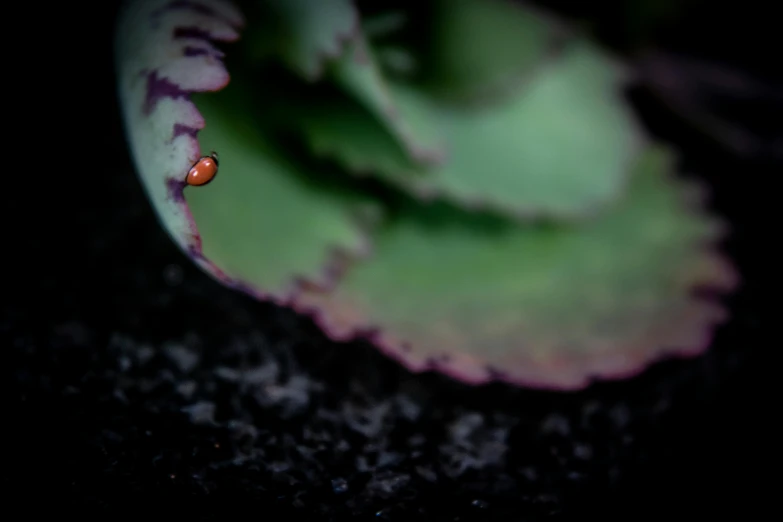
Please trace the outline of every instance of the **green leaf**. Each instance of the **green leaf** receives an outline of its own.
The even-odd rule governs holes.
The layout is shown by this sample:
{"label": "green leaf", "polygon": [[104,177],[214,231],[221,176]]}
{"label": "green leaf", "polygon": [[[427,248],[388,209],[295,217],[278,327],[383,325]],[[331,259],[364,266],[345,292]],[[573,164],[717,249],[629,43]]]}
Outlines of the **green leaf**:
{"label": "green leaf", "polygon": [[[437,133],[436,127],[429,119],[427,105],[410,96],[395,97],[388,87],[383,72],[366,40],[356,7],[349,0],[328,0],[324,2],[312,2],[308,0],[264,0],[258,2],[254,19],[258,23],[245,43],[246,54],[252,62],[260,63],[271,58],[282,60],[289,68],[308,80],[321,79],[325,66],[330,82],[340,87],[344,93],[358,101],[390,134],[409,163],[424,165],[436,163],[443,158],[442,139]],[[361,163],[365,163],[364,158],[370,155],[362,154]],[[353,151],[349,143],[348,157]]]}
{"label": "green leaf", "polygon": [[256,10],[254,18],[257,22],[247,44],[253,59],[272,57],[279,59],[294,71],[309,80],[315,80],[321,77],[326,62],[343,54],[345,44],[357,36],[359,21],[359,14],[352,0],[319,0],[315,2],[311,0],[256,0]]}
{"label": "green leaf", "polygon": [[339,165],[356,174],[388,175],[393,178],[404,173],[414,175],[424,172],[419,170],[394,137],[367,109],[336,86],[329,83],[310,84],[276,67],[265,67],[258,76],[264,80],[256,83],[254,96],[264,100],[266,118],[273,122],[278,132],[303,139],[306,145],[318,156],[338,159]]}
{"label": "green leaf", "polygon": [[347,188],[338,188],[324,182],[322,174],[277,153],[268,134],[263,131],[263,119],[252,117],[262,108],[244,91],[247,83],[235,76],[231,85],[218,93],[198,96],[194,101],[208,124],[199,134],[199,142],[204,149],[218,151],[220,156],[220,177],[208,186],[185,188],[185,196],[201,235],[203,254],[214,263],[231,279],[240,281],[267,294],[278,297],[285,297],[302,281],[328,287],[333,277],[334,263],[345,257],[358,258],[368,249],[368,239],[359,224],[360,213],[369,202]]}
{"label": "green leaf", "polygon": [[671,166],[662,150],[646,153],[637,166],[629,195],[602,216],[574,227],[516,227],[503,220],[467,215],[447,206],[409,207],[376,236],[373,259],[352,267],[332,293],[303,292],[297,299],[298,309],[311,312],[330,335],[338,340],[368,334],[384,351],[402,360],[412,370],[437,369],[474,383],[498,379],[528,386],[573,389],[584,387],[593,378],[614,378],[631,375],[665,354],[694,355],[704,349],[712,326],[722,318],[723,310],[714,300],[693,293],[695,289],[708,287],[722,293],[735,285],[732,268],[713,249],[720,230],[719,224],[695,205],[689,187],[669,174]]}
{"label": "green leaf", "polygon": [[440,119],[448,142],[448,159],[442,166],[417,180],[418,189],[473,206],[487,207],[510,214],[576,217],[591,211],[618,196],[642,138],[630,107],[626,106],[619,92],[620,71],[600,51],[584,41],[576,42],[558,59],[541,69],[526,89],[504,103],[477,111],[461,111],[443,108]]}
{"label": "green leaf", "polygon": [[562,36],[562,32],[528,5],[506,0],[433,0],[425,48],[423,52],[422,67],[425,83],[438,94],[453,101],[468,102],[484,101],[516,93],[520,87],[551,55]]}
{"label": "green leaf", "polygon": [[[300,96],[294,101],[292,92],[283,93],[276,98],[279,106],[287,108],[288,126],[303,137],[316,156],[333,159],[352,174],[377,176],[396,186],[408,187],[411,179],[428,175],[428,171],[417,164],[398,139],[375,117],[364,106],[338,93],[322,91],[320,96]],[[410,108],[427,102],[415,92],[401,90],[390,84],[389,88],[395,88],[396,98],[408,100]]]}
{"label": "green leaf", "polygon": [[302,133],[314,153],[318,156],[337,159],[338,163],[354,175],[373,175],[389,181],[395,185],[405,186],[408,182],[407,178],[425,175],[426,171],[415,164],[402,148],[398,142],[361,107],[349,101],[335,98],[325,103],[314,104],[306,114],[302,114],[297,124],[297,130]]}
{"label": "green leaf", "polygon": [[440,163],[443,159],[443,138],[433,118],[437,115],[426,101],[413,93],[393,89],[384,75],[370,46],[363,35],[359,35],[348,47],[346,51],[340,58],[330,65],[329,75],[331,79],[359,102],[371,114],[375,117],[397,142],[412,163],[424,166]]}
{"label": "green leaf", "polygon": [[619,195],[642,138],[630,107],[626,106],[618,90],[622,71],[596,48],[584,41],[576,41],[557,59],[540,69],[524,90],[500,104],[478,109],[459,109],[428,100],[409,86],[388,84],[395,99],[411,100],[410,106],[427,106],[428,118],[433,116],[446,140],[447,159],[441,164],[424,169],[414,164],[371,115],[339,98],[325,98],[315,101],[299,123],[312,149],[320,155],[332,157],[354,173],[373,174],[419,197],[442,199],[470,208],[489,209],[518,217],[549,216],[574,218],[591,212]]}

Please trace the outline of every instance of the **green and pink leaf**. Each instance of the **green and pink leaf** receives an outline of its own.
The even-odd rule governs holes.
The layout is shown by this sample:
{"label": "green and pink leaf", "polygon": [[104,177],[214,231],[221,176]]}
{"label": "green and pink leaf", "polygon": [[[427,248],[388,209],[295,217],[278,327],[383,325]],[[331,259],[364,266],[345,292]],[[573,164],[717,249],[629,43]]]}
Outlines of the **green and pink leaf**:
{"label": "green and pink leaf", "polygon": [[733,289],[737,281],[732,267],[716,250],[724,225],[707,215],[694,196],[699,191],[672,176],[672,165],[663,151],[648,151],[636,166],[629,195],[596,219],[571,227],[520,227],[492,218],[477,219],[447,206],[425,208],[410,203],[397,219],[378,232],[372,259],[352,267],[331,293],[304,291],[294,301],[295,308],[313,315],[334,340],[366,337],[414,371],[438,370],[475,384],[496,380],[533,387],[579,390],[594,380],[628,377],[666,355],[694,356],[706,349],[713,329],[726,315],[718,297]]}
{"label": "green and pink leaf", "polygon": [[[141,0],[128,3],[116,35],[119,90],[133,160],[154,208],[173,240],[204,270],[228,285],[250,289],[260,298],[282,299],[303,283],[325,288],[334,280],[334,259],[366,254],[369,239],[358,221],[363,198],[348,191],[336,191],[312,180],[307,168],[279,157],[268,144],[259,119],[248,119],[256,106],[239,84],[226,88],[230,79],[214,42],[237,40],[243,17],[226,0]],[[190,167],[213,148],[221,154],[221,173],[208,187],[186,187],[185,178]],[[193,102],[194,94],[223,91],[202,96],[199,106]],[[202,114],[209,113],[208,124]]]}

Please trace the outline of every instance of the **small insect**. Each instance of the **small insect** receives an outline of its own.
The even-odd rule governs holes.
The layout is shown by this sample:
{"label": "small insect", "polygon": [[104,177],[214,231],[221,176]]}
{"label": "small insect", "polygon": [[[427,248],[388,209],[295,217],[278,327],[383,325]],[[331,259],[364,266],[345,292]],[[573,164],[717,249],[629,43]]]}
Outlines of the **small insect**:
{"label": "small insect", "polygon": [[219,164],[218,156],[216,152],[212,151],[210,155],[201,157],[191,168],[188,173],[186,179],[186,184],[193,186],[202,186],[207,184],[213,180],[217,175]]}

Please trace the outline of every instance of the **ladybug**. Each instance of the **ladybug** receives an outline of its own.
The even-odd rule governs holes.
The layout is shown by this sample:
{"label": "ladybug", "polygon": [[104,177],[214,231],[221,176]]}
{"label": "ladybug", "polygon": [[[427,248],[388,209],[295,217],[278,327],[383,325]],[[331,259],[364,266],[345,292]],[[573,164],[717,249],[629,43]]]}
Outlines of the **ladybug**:
{"label": "ladybug", "polygon": [[186,183],[191,186],[202,186],[207,184],[213,180],[217,175],[219,164],[218,156],[216,152],[212,151],[210,155],[201,157],[191,168],[188,173],[186,179]]}

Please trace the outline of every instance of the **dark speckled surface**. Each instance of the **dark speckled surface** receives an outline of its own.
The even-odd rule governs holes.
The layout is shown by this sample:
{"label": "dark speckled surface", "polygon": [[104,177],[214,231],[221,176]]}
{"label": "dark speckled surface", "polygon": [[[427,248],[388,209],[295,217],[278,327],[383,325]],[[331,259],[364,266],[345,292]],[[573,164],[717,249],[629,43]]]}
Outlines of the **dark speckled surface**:
{"label": "dark speckled surface", "polygon": [[[780,268],[770,254],[776,216],[771,191],[758,188],[779,175],[781,166],[752,158],[738,159],[687,132],[649,101],[638,95],[652,129],[684,148],[684,167],[713,185],[715,207],[732,222],[735,231],[727,245],[746,281],[731,303],[733,320],[720,330],[711,352],[695,360],[663,362],[633,381],[599,385],[578,394],[532,392],[496,385],[473,389],[437,375],[412,375],[365,345],[331,345],[308,320],[220,286],[190,264],[161,230],[130,166],[114,104],[110,66],[98,67],[110,55],[105,45],[83,66],[93,88],[82,102],[66,104],[70,116],[81,115],[88,128],[79,133],[81,157],[75,175],[41,185],[40,178],[24,177],[22,190],[2,191],[2,211],[12,217],[3,242],[13,246],[0,300],[0,367],[4,371],[2,485],[9,499],[29,512],[55,507],[60,515],[146,516],[167,511],[188,520],[221,520],[234,515],[272,520],[296,516],[303,520],[502,521],[597,518],[630,520],[679,516],[700,519],[718,514],[753,519],[772,505],[780,454],[776,385],[773,277]],[[74,150],[67,139],[52,146]]]}

